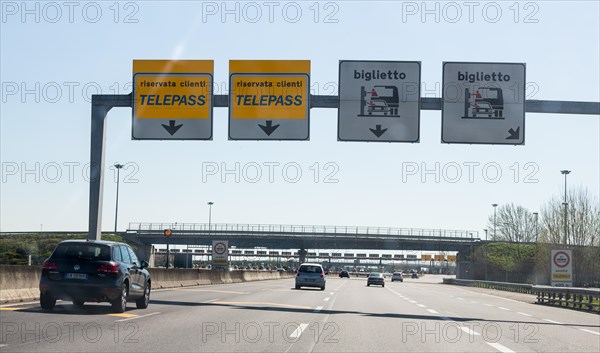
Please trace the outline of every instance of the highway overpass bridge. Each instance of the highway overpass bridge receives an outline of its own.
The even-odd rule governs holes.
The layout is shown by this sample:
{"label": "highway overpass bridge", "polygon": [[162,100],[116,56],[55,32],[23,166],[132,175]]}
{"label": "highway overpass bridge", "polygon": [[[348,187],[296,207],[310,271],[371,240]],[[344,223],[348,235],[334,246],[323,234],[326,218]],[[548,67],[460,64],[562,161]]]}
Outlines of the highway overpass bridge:
{"label": "highway overpass bridge", "polygon": [[[212,240],[228,240],[230,247],[247,249],[258,248],[287,249],[297,249],[305,253],[307,249],[332,250],[347,249],[402,251],[406,250],[439,252],[443,251],[458,252],[469,248],[480,240],[478,231],[459,230],[404,228],[341,226],[293,225],[243,224],[173,223],[130,223],[126,232],[121,233],[127,240],[142,245],[160,244],[181,245],[212,245]],[[165,236],[165,229],[171,230],[171,236]]]}

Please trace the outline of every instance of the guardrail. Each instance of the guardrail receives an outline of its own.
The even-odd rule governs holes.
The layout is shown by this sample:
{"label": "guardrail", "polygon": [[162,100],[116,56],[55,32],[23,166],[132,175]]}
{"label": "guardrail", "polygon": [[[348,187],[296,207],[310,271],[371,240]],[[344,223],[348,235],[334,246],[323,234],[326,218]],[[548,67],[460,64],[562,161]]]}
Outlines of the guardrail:
{"label": "guardrail", "polygon": [[200,223],[129,223],[128,231],[161,231],[165,229],[171,229],[175,231],[200,231],[231,232],[297,233],[314,234],[334,234],[347,235],[351,234],[370,235],[439,237],[463,238],[475,240],[479,239],[479,231],[461,230],[431,229],[380,227],[356,226],[301,225],[284,225],[262,224],[226,224],[214,223],[210,224]]}
{"label": "guardrail", "polygon": [[544,305],[553,305],[561,307],[588,311],[600,314],[600,289],[590,288],[564,287],[557,287],[537,285],[500,282],[447,278],[443,279],[443,284],[453,284],[474,287],[495,289],[536,295],[536,303]]}

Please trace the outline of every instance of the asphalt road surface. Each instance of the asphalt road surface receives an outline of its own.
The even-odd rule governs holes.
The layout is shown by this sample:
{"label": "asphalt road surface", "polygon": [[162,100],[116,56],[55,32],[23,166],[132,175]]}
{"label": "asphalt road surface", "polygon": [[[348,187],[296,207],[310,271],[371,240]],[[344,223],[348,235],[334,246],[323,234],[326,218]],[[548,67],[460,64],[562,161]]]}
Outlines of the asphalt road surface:
{"label": "asphalt road surface", "polygon": [[294,290],[294,279],[182,288],[152,291],[150,308],[139,311],[132,302],[125,314],[112,314],[108,304],[88,304],[81,310],[69,302],[58,302],[53,312],[43,312],[37,303],[0,307],[0,351],[5,352],[316,352],[600,352],[600,315],[542,306],[507,298],[508,293],[470,290],[466,288],[441,284],[441,276],[427,276],[420,279],[405,279],[404,283],[386,281],[386,287],[367,286],[364,278],[328,278],[326,290],[308,289]]}

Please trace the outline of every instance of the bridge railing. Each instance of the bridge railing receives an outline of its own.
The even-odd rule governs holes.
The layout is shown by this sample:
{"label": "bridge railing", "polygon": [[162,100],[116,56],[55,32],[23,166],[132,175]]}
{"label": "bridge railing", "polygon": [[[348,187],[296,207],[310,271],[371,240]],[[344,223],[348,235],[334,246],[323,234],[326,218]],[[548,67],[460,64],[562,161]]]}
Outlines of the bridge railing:
{"label": "bridge railing", "polygon": [[213,231],[221,233],[224,232],[255,232],[276,233],[321,234],[338,234],[346,236],[350,234],[365,235],[406,236],[439,237],[446,237],[472,239],[479,239],[479,231],[436,229],[406,228],[382,227],[356,226],[307,225],[288,225],[266,224],[240,224],[218,223],[177,223],[129,223],[128,231],[161,231],[165,229],[171,229],[177,231]]}

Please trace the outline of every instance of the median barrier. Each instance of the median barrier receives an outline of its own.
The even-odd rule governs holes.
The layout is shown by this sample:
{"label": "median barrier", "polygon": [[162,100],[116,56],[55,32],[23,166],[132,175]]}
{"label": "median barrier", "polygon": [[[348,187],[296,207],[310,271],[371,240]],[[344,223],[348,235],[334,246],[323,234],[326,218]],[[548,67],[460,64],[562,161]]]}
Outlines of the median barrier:
{"label": "median barrier", "polygon": [[600,289],[596,288],[560,287],[526,284],[487,281],[459,279],[453,278],[443,278],[443,284],[451,284],[508,291],[517,292],[536,295],[536,304],[549,305],[586,311],[600,313]]}
{"label": "median barrier", "polygon": [[[295,277],[293,273],[246,270],[238,271],[217,271],[198,269],[182,269],[148,268],[151,275],[153,288],[171,288],[203,285],[236,283],[278,279]],[[38,266],[9,265],[0,265],[0,303],[21,302],[35,301],[39,299],[39,283],[42,268]]]}
{"label": "median barrier", "polygon": [[0,265],[0,303],[33,301],[32,300],[39,298],[39,284],[41,272],[41,266],[11,265]]}

